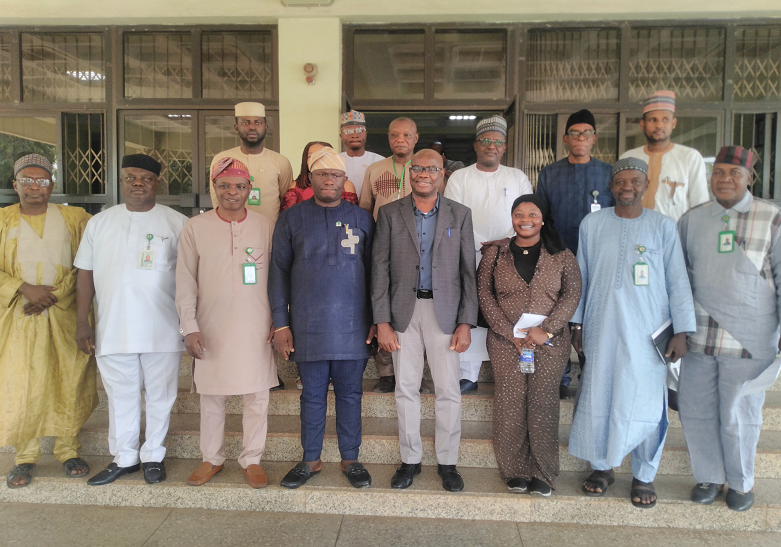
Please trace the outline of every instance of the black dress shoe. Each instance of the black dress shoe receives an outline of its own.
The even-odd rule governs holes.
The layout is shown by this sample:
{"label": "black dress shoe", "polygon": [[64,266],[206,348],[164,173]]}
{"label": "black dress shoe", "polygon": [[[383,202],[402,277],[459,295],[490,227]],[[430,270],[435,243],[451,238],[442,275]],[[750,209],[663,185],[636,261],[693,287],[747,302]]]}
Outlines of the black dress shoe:
{"label": "black dress shoe", "polygon": [[711,483],[697,483],[691,492],[691,501],[704,505],[709,505],[713,503],[721,493],[723,490],[723,485],[719,485]]}
{"label": "black dress shoe", "polygon": [[559,388],[559,394],[560,400],[567,400],[572,398],[572,394],[567,386],[560,385]]}
{"label": "black dress shoe", "polygon": [[361,463],[353,462],[348,465],[346,470],[342,471],[347,477],[351,485],[356,488],[368,488],[371,484],[371,477],[369,473]]}
{"label": "black dress shoe", "polygon": [[729,488],[726,497],[726,505],[732,510],[740,512],[747,511],[753,506],[754,500],[754,492],[742,492]]}
{"label": "black dress shoe", "polygon": [[278,376],[278,385],[274,387],[270,388],[270,391],[280,391],[285,389],[284,383],[281,378],[282,377]]}
{"label": "black dress shoe", "polygon": [[139,471],[142,465],[138,464],[127,467],[119,467],[116,463],[112,462],[106,468],[95,475],[88,480],[86,484],[93,486],[109,484],[113,482],[121,476]]}
{"label": "black dress shoe", "polygon": [[516,477],[506,481],[506,485],[511,492],[518,492],[523,493],[527,492],[528,486],[528,481],[524,478],[520,477]]}
{"label": "black dress shoe", "polygon": [[150,484],[153,484],[163,482],[167,477],[164,462],[143,462],[142,465],[145,481]]}
{"label": "black dress shoe", "polygon": [[533,477],[529,483],[528,489],[530,494],[535,494],[540,495],[544,497],[550,497],[552,493],[552,489],[548,484],[541,480]]}
{"label": "black dress shoe", "polygon": [[395,391],[396,382],[395,380],[395,376],[385,376],[380,378],[378,382],[373,389],[373,392],[378,393],[390,393]]}
{"label": "black dress shoe", "polygon": [[463,480],[455,465],[438,465],[438,473],[442,480],[442,484],[444,489],[450,492],[459,492],[463,490],[464,486]]}
{"label": "black dress shoe", "polygon": [[304,462],[301,462],[288,472],[282,480],[280,484],[284,488],[294,489],[298,488],[307,482],[311,476],[321,472],[319,471],[312,471],[308,465]]}
{"label": "black dress shoe", "polygon": [[678,412],[678,391],[668,388],[668,407],[672,410]]}
{"label": "black dress shoe", "polygon": [[477,390],[479,384],[466,379],[460,379],[460,390],[462,394],[465,393]]}
{"label": "black dress shoe", "polygon": [[421,473],[421,464],[412,464],[402,463],[393,476],[391,482],[391,487],[397,489],[405,489],[412,485],[415,476]]}

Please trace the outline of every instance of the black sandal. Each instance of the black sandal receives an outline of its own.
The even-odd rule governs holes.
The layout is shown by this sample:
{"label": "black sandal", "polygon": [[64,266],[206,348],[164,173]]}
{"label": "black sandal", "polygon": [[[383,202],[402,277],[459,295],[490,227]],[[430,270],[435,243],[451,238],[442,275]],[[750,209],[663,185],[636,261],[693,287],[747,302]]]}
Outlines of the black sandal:
{"label": "black sandal", "polygon": [[[7,476],[7,484],[8,488],[15,489],[26,487],[32,482],[32,471],[35,466],[33,463],[26,463],[14,466]],[[26,480],[25,484],[12,484],[12,480],[17,477],[20,477]]]}
{"label": "black sandal", "polygon": [[[652,508],[656,505],[657,497],[653,483],[651,482],[646,483],[633,478],[631,491],[630,494],[630,499],[633,506],[643,509],[648,509]],[[642,504],[642,494],[653,494],[655,498],[653,502],[646,504]],[[635,501],[634,498],[640,499],[641,501]]]}
{"label": "black sandal", "polygon": [[[75,458],[71,458],[62,463],[65,470],[67,477],[72,478],[76,478],[81,477],[88,474],[90,470],[89,466],[86,461],[81,458],[77,457]],[[83,467],[87,469],[84,473],[74,474],[73,472],[77,467]]]}
{"label": "black sandal", "polygon": [[[594,470],[586,479],[582,487],[586,495],[593,497],[602,497],[607,491],[608,487],[614,483],[615,477],[614,470],[612,469],[606,471]],[[586,483],[590,483],[592,487],[601,489],[601,492],[590,491],[586,487]]]}

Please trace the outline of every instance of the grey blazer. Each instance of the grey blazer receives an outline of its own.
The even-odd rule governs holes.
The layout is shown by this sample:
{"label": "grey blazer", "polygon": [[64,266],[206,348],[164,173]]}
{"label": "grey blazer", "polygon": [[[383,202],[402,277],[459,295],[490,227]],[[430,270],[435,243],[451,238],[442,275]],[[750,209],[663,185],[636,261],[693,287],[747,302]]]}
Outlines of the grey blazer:
{"label": "grey blazer", "polygon": [[[409,326],[416,302],[420,256],[416,224],[413,209],[413,196],[408,196],[380,207],[373,244],[371,297],[375,324],[388,323],[398,332],[404,332]],[[474,234],[470,208],[440,195],[436,232],[433,245],[432,270],[433,299],[438,323],[443,333],[453,334],[458,324],[476,325],[478,312]]]}

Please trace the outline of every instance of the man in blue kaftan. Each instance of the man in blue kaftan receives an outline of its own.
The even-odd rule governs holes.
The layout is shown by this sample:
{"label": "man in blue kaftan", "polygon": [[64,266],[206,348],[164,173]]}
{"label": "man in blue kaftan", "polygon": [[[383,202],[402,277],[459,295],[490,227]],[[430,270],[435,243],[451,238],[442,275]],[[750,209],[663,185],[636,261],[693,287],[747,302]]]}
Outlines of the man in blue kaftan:
{"label": "man in blue kaftan", "polygon": [[615,163],[612,172],[611,189],[617,205],[587,215],[580,226],[578,259],[583,281],[582,300],[571,321],[583,327],[574,337],[573,344],[582,347],[589,365],[585,368],[582,386],[569,441],[569,454],[589,461],[594,471],[584,483],[586,495],[601,496],[613,481],[613,467],[618,467],[627,454],[632,453],[632,501],[635,506],[649,508],[655,504],[656,496],[652,483],[658,468],[668,427],[666,396],[666,368],[652,343],[652,334],[670,319],[674,334],[665,354],[677,359],[686,353],[686,334],[696,330],[692,294],[675,222],[668,217],[642,207],[642,196],[647,188],[647,163],[635,158],[628,158]]}

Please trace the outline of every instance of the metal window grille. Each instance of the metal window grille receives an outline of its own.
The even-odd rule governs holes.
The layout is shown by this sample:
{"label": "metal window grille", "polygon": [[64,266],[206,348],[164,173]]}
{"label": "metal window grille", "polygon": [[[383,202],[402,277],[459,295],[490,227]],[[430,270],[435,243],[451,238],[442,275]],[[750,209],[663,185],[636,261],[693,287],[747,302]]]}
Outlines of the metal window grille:
{"label": "metal window grille", "polygon": [[615,114],[609,115],[595,115],[597,126],[597,140],[591,151],[591,156],[607,163],[612,164],[617,160],[618,138],[618,120]]}
{"label": "metal window grille", "polygon": [[739,101],[750,101],[781,98],[781,27],[740,28],[736,32],[736,40],[734,90],[733,97]]}
{"label": "metal window grille", "polygon": [[742,113],[734,115],[733,126],[734,143],[754,152],[756,159],[752,169],[754,183],[752,189],[753,194],[766,199],[781,199],[781,192],[777,191],[775,176],[777,158],[773,153],[776,147],[776,141],[778,117],[776,113]]}
{"label": "metal window grille", "polygon": [[12,87],[12,68],[11,51],[12,39],[10,35],[6,34],[0,34],[0,102],[10,102],[12,99],[11,85]]}
{"label": "metal window grille", "polygon": [[53,34],[25,34],[21,37],[22,64],[23,100],[31,102],[101,102],[105,100],[105,79],[103,38],[101,34],[93,33]]}
{"label": "metal window grille", "polygon": [[538,173],[544,167],[556,161],[557,131],[557,114],[527,114],[526,119],[525,130],[526,152],[523,169],[524,173],[528,176],[532,184],[536,188]]}
{"label": "metal window grille", "polygon": [[191,35],[187,33],[125,33],[124,38],[124,58],[125,98],[158,98],[162,99],[179,98],[192,98],[192,50]]}
{"label": "metal window grille", "polygon": [[272,42],[271,33],[203,33],[202,38],[202,78],[204,98],[271,98],[273,93]]}
{"label": "metal window grille", "polygon": [[103,126],[103,114],[87,114],[65,113],[63,117],[64,145],[63,156],[65,171],[64,176],[64,193],[82,195],[105,194],[105,144]]}

